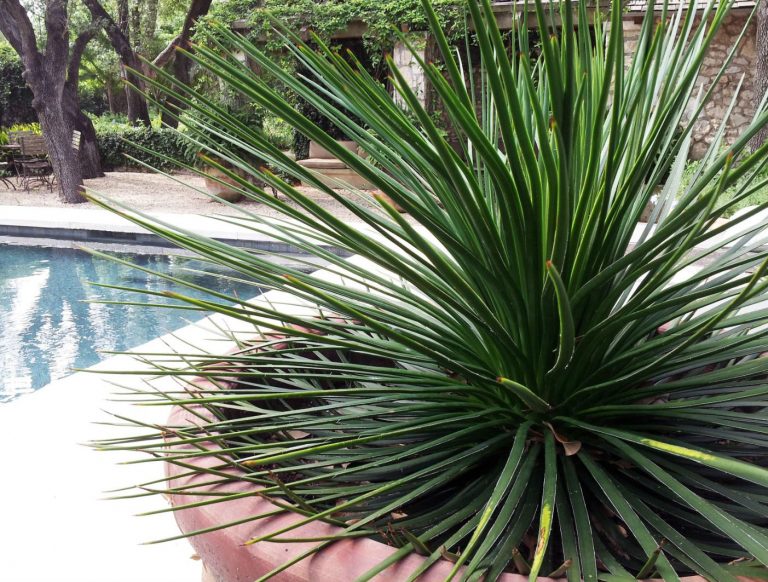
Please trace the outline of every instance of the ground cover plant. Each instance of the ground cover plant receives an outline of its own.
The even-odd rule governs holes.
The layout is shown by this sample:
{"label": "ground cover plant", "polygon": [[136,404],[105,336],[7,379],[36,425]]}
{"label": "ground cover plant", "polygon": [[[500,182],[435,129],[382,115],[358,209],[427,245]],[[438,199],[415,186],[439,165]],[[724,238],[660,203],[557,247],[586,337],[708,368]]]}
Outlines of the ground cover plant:
{"label": "ground cover plant", "polygon": [[[742,199],[738,204],[730,205],[724,216],[729,217],[741,210],[765,203],[768,199],[768,188],[763,188],[755,190],[747,197]],[[680,186],[679,194],[684,193],[690,182],[698,173],[701,165],[699,161],[690,161],[686,166]],[[731,199],[741,184],[736,183],[727,190],[720,194],[720,202],[723,203]],[[764,170],[760,177],[761,183],[767,176]]]}
{"label": "ground cover plant", "polygon": [[[366,574],[368,578],[411,551],[425,555],[423,570],[440,558],[454,561],[456,579],[493,580],[504,571],[591,581],[659,577],[671,582],[690,572],[721,582],[743,575],[765,577],[768,558],[766,443],[768,439],[768,385],[765,224],[749,222],[767,203],[721,227],[714,223],[732,207],[764,187],[768,144],[750,152],[747,144],[768,119],[763,101],[748,131],[722,150],[722,130],[674,205],[685,168],[691,128],[711,94],[694,89],[697,71],[732,2],[709,3],[701,11],[681,9],[645,17],[636,53],[625,63],[619,2],[604,12],[569,2],[531,5],[540,29],[541,55],[531,62],[525,25],[515,28],[509,52],[487,0],[467,3],[482,62],[478,76],[464,70],[427,0],[423,4],[442,62],[422,64],[461,146],[454,150],[390,61],[397,102],[370,76],[315,38],[313,49],[277,25],[288,49],[312,75],[312,82],[285,72],[254,44],[223,28],[218,47],[200,48],[190,57],[230,87],[329,150],[408,212],[400,215],[385,198],[329,189],[255,130],[190,88],[175,87],[175,97],[187,103],[187,135],[217,159],[278,189],[278,198],[230,170],[245,194],[283,212],[285,220],[274,222],[246,212],[235,222],[276,236],[329,263],[325,276],[273,264],[271,257],[221,244],[102,201],[113,210],[266,288],[287,291],[312,309],[296,316],[276,305],[229,297],[210,289],[210,301],[187,300],[189,308],[221,312],[281,337],[233,354],[155,354],[158,375],[178,378],[178,391],[131,391],[129,397],[146,404],[204,405],[216,418],[195,428],[165,427],[100,443],[101,448],[134,450],[185,467],[205,450],[161,456],[166,447],[215,439],[226,453],[210,471],[210,483],[239,478],[263,486],[260,494],[304,518],[339,525],[338,539],[367,535],[400,547],[393,557]],[[259,157],[274,169],[313,184],[351,210],[368,228],[364,230],[334,217],[275,173],[250,166],[240,152]],[[367,156],[354,155],[291,107],[286,88],[309,102],[359,144]],[[652,225],[633,236],[639,217],[659,186],[663,187]],[[240,60],[244,54],[284,87],[268,85]],[[246,542],[269,543],[297,538],[289,529]],[[198,376],[214,381],[219,390],[193,389]],[[341,259],[321,245],[339,247],[357,259]],[[688,102],[695,102],[693,117],[683,116]],[[143,486],[150,493],[163,488],[159,482]],[[335,542],[317,539],[313,551]]]}
{"label": "ground cover plant", "polygon": [[173,170],[179,162],[193,163],[195,159],[193,153],[189,151],[188,142],[178,131],[168,128],[153,128],[114,124],[99,124],[96,128],[97,143],[103,166],[108,171],[131,169],[146,170],[147,163],[158,170]]}

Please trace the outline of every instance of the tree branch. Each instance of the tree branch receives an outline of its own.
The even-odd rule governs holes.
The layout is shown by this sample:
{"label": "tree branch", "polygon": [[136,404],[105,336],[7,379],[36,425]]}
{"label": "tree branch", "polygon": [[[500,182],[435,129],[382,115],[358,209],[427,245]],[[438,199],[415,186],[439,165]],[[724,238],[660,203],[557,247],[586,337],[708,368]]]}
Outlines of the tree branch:
{"label": "tree branch", "polygon": [[[142,71],[142,64],[132,47],[128,38],[98,0],[81,0],[88,9],[94,22],[99,22],[107,35],[111,45],[118,55],[125,72],[126,79],[130,86],[127,89],[126,94],[128,101],[128,111],[131,122],[139,122],[146,126],[150,126],[150,121],[147,103],[141,92],[143,88],[143,83],[141,79],[134,71]],[[138,88],[135,91],[132,87]]]}
{"label": "tree branch", "polygon": [[11,15],[10,8],[7,7],[9,0],[0,0],[0,31],[5,37],[16,52],[20,54],[23,52],[22,43],[22,39],[19,31],[21,27],[17,26]]}
{"label": "tree branch", "polygon": [[181,34],[179,34],[163,49],[153,61],[152,63],[155,67],[162,68],[172,61],[175,56],[176,47],[180,45],[183,39]]}
{"label": "tree branch", "polygon": [[106,11],[98,0],[83,0],[83,4],[89,9],[93,21],[100,23],[108,37],[111,44],[118,54],[123,62],[128,66],[134,66],[136,62],[136,58],[128,39],[118,25]]}
{"label": "tree branch", "polygon": [[174,58],[176,54],[176,48],[180,46],[186,48],[195,26],[200,18],[208,13],[213,0],[192,0],[181,31],[154,60],[152,64],[158,68],[162,68],[171,62]]}
{"label": "tree branch", "polygon": [[43,58],[37,47],[37,40],[33,26],[25,9],[18,0],[0,0],[0,30],[20,57],[24,66],[24,78],[35,94],[35,86],[39,81],[35,72],[42,69]]}
{"label": "tree branch", "polygon": [[96,35],[99,29],[96,22],[93,22],[88,28],[79,34],[74,43],[70,52],[70,59],[67,72],[67,83],[75,86],[79,83],[80,67],[81,61],[85,50],[88,44]]}
{"label": "tree branch", "polygon": [[69,48],[69,41],[67,0],[46,0],[45,26],[47,36],[45,50],[45,65],[49,72],[60,70],[65,68],[68,60]]}

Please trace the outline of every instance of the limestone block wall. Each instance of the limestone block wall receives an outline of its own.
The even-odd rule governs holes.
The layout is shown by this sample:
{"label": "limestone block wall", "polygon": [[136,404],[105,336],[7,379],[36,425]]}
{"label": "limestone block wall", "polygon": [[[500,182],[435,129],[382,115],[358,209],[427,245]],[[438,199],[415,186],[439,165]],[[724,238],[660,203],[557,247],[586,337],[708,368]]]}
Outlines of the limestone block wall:
{"label": "limestone block wall", "polygon": [[[408,46],[402,42],[398,41],[393,48],[392,57],[395,64],[404,78],[407,84],[414,92],[422,105],[426,103],[427,88],[426,90],[427,83],[424,72],[419,64],[418,57],[424,61],[427,43],[427,37],[426,33],[418,32],[410,32],[407,36],[407,41],[414,50],[416,54],[408,48]],[[400,102],[401,98],[396,91],[394,95],[395,102]]]}
{"label": "limestone block wall", "polygon": [[[717,85],[699,120],[693,127],[691,157],[698,160],[704,155],[723,119],[742,77],[745,77],[734,108],[726,121],[725,142],[730,143],[742,133],[752,119],[760,99],[755,90],[756,52],[756,37],[754,21],[750,26],[736,54]],[[697,86],[708,90],[712,85],[733,44],[740,34],[750,13],[743,11],[730,14],[715,38],[710,50],[703,63]],[[640,30],[639,24],[631,19],[624,22],[625,50],[628,60],[635,48]],[[693,109],[691,104],[689,112]]]}
{"label": "limestone block wall", "polygon": [[[735,107],[726,121],[725,142],[730,143],[743,132],[752,119],[760,99],[755,89],[756,59],[756,32],[754,21],[748,29],[736,54],[722,77],[693,130],[690,158],[699,159],[704,155],[723,119],[743,74],[744,78]],[[704,87],[705,91],[710,87],[729,53],[732,45],[741,33],[749,15],[749,10],[738,10],[731,13],[718,33],[709,52],[704,61],[698,81],[698,87]],[[423,103],[429,94],[423,72],[405,46],[397,45],[393,53],[394,59]],[[641,14],[628,14],[624,22],[625,52],[628,64],[635,49],[640,31]],[[694,108],[689,105],[689,113]]]}

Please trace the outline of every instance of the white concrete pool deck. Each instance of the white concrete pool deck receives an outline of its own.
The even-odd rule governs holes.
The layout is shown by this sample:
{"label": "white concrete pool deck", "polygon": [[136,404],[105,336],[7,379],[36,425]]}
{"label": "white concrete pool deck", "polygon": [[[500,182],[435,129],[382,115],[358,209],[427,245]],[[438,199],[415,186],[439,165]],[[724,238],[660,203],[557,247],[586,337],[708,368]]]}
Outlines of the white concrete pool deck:
{"label": "white concrete pool deck", "polygon": [[[3,501],[0,522],[0,580],[10,582],[124,582],[188,582],[200,579],[200,562],[193,559],[194,552],[186,540],[157,545],[140,545],[146,542],[179,534],[171,514],[137,518],[137,513],[165,507],[164,501],[158,497],[118,501],[103,500],[106,491],[162,477],[162,467],[157,463],[122,466],[117,463],[136,456],[94,451],[84,444],[94,439],[125,435],[124,431],[94,423],[114,420],[104,410],[130,417],[139,416],[149,422],[162,422],[168,414],[167,409],[144,407],[139,411],[127,403],[109,401],[117,387],[109,382],[139,386],[140,377],[119,377],[82,372],[74,374],[9,403],[0,405],[0,439],[3,443],[3,469],[0,479],[0,497]],[[126,356],[118,356],[96,365],[96,369],[136,369],[140,363]],[[209,336],[197,327],[183,329],[180,336],[190,339]],[[165,343],[155,340],[139,349],[153,351],[166,351]]]}
{"label": "white concrete pool deck", "polygon": [[[121,430],[97,424],[113,420],[105,411],[159,423],[167,417],[168,409],[144,407],[139,410],[127,403],[110,401],[117,389],[114,384],[140,386],[140,376],[118,377],[81,371],[9,403],[0,404],[0,436],[3,446],[3,468],[0,475],[0,582],[189,582],[201,579],[201,566],[186,539],[152,546],[141,544],[180,533],[170,513],[141,518],[134,514],[167,507],[162,498],[154,497],[118,501],[104,500],[107,491],[163,477],[161,464],[149,463],[126,466],[117,463],[136,457],[95,451],[84,444],[94,439],[120,436]],[[45,208],[0,206],[0,224],[46,228],[63,228],[136,233],[136,226],[103,210],[80,208]],[[168,352],[168,345],[190,347],[181,338],[204,349],[216,342],[218,351],[223,349],[216,329],[203,322],[141,346],[135,350]],[[228,239],[255,237],[253,233],[208,217],[177,214],[157,217],[198,233]],[[142,364],[127,356],[115,356],[95,366],[93,370],[133,370]],[[229,325],[220,317],[218,325]]]}
{"label": "white concrete pool deck", "polygon": [[[123,422],[111,415],[138,418],[147,423],[164,423],[169,411],[167,407],[137,407],[116,397],[128,387],[146,388],[144,381],[152,375],[110,375],[105,371],[146,370],[146,365],[130,355],[113,356],[84,372],[78,372],[0,406],[0,439],[3,443],[3,469],[0,475],[0,582],[193,582],[201,578],[201,565],[186,539],[151,546],[144,543],[180,534],[171,513],[140,517],[135,514],[169,507],[162,497],[156,496],[127,500],[106,500],[109,491],[163,478],[162,465],[158,462],[126,465],[118,463],[139,458],[135,454],[97,451],[87,445],[94,440],[127,436],[129,430],[99,423]],[[210,351],[222,353],[235,344],[222,333],[241,333],[253,338],[254,330],[243,323],[215,315],[136,348],[132,352],[161,353]],[[272,291],[255,300],[283,304],[285,310],[297,309],[292,298]],[[168,379],[153,379],[153,387],[167,385]]]}
{"label": "white concrete pool deck", "polygon": [[[94,440],[128,436],[132,430],[98,423],[122,422],[115,415],[151,423],[164,423],[170,410],[166,407],[137,407],[120,399],[126,388],[146,388],[145,380],[152,378],[153,387],[169,386],[170,379],[158,379],[148,375],[113,375],[106,371],[146,371],[146,365],[130,355],[119,355],[107,359],[86,371],[76,373],[8,403],[0,404],[0,439],[3,443],[3,470],[0,479],[0,582],[193,582],[201,579],[201,563],[186,539],[148,546],[144,543],[180,534],[171,513],[147,516],[137,514],[169,507],[161,496],[124,500],[107,500],[110,491],[163,478],[162,464],[156,462],[124,465],[120,462],[145,458],[129,453],[97,451],[87,445]],[[224,352],[235,345],[222,331],[253,337],[254,329],[243,323],[216,315],[135,348],[132,352],[163,354],[173,353]],[[294,300],[284,294],[270,292],[253,301],[268,301],[287,310],[297,310]]]}

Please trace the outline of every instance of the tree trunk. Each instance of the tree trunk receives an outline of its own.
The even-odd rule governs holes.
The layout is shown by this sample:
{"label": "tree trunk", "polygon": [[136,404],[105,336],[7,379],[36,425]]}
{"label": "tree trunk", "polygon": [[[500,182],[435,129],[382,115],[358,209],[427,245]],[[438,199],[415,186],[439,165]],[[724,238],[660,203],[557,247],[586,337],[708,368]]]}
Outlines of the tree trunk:
{"label": "tree trunk", "polygon": [[[131,122],[151,126],[146,98],[140,93],[143,89],[143,82],[133,71],[142,71],[141,64],[130,43],[129,38],[122,29],[124,25],[118,25],[106,11],[98,0],[82,0],[90,12],[93,20],[101,24],[112,46],[120,58],[125,80],[128,84],[126,95],[128,103],[128,117]],[[119,18],[123,18],[123,12],[125,4],[118,3]]]}
{"label": "tree trunk", "polygon": [[44,54],[38,47],[34,29],[25,9],[18,0],[0,0],[0,30],[21,58],[25,68],[24,78],[34,94],[33,106],[37,112],[50,158],[58,181],[60,198],[67,203],[85,202],[82,192],[82,177],[80,165],[72,147],[72,128],[63,109],[64,96],[69,56],[67,0],[47,0],[45,14],[45,31],[47,39]]}
{"label": "tree trunk", "polygon": [[[191,81],[191,70],[192,62],[189,58],[177,51],[175,47],[189,48],[189,40],[199,19],[207,14],[213,0],[192,0],[181,32],[160,54],[153,63],[156,67],[163,67],[173,59],[173,73],[176,81],[181,85],[188,85]],[[170,96],[166,101],[166,106],[173,111],[180,112],[185,108],[182,102]],[[162,117],[163,123],[175,128],[178,127],[178,120],[173,116],[163,112]]]}
{"label": "tree trunk", "polygon": [[[757,58],[755,76],[755,83],[756,105],[760,103],[763,97],[768,90],[768,3],[764,0],[757,6],[756,23],[756,40]],[[753,151],[765,143],[768,138],[768,126],[764,126],[756,136],[751,140],[750,145]]]}
{"label": "tree trunk", "polygon": [[65,203],[78,203],[87,201],[83,196],[83,182],[81,166],[72,147],[72,130],[66,119],[63,109],[60,104],[49,102],[44,104],[41,108],[37,109],[40,122],[59,187],[59,196]]}
{"label": "tree trunk", "polygon": [[111,84],[108,79],[105,83],[106,92],[108,105],[110,114],[114,115],[116,112],[114,101],[113,91],[112,90]]}
{"label": "tree trunk", "polygon": [[[184,55],[177,53],[172,66],[175,79],[179,85],[188,85],[191,80],[191,60]],[[173,128],[178,128],[179,121],[177,116],[186,106],[179,100],[172,96],[168,96],[165,101],[165,106],[176,114],[172,115],[163,110],[162,114],[162,120],[163,124]]]}
{"label": "tree trunk", "polygon": [[85,49],[88,43],[96,36],[98,29],[97,23],[93,22],[89,28],[79,34],[73,45],[70,56],[66,81],[63,92],[62,107],[69,126],[82,134],[77,155],[80,163],[82,176],[85,180],[103,176],[95,129],[90,118],[81,111],[79,92],[80,66]]}
{"label": "tree trunk", "polygon": [[[134,124],[138,121],[140,105],[137,104],[135,97],[131,94],[135,91],[127,82],[127,74],[126,65],[116,47],[113,47],[121,58],[120,63],[120,77],[123,82],[123,89],[125,97],[126,113],[130,123]],[[117,27],[124,38],[126,43],[130,46],[130,13],[128,0],[117,0]],[[93,10],[90,11],[94,14]]]}
{"label": "tree trunk", "polygon": [[78,110],[79,114],[74,126],[76,130],[81,132],[81,140],[79,154],[82,175],[84,179],[90,179],[102,177],[105,175],[102,169],[101,160],[95,128],[89,117]]}
{"label": "tree trunk", "polygon": [[151,123],[146,99],[142,93],[143,89],[143,83],[141,79],[133,73],[131,69],[135,70],[139,70],[139,62],[135,61],[130,64],[124,65],[124,77],[126,84],[126,90],[127,112],[129,122],[135,125],[143,125],[149,127]]}
{"label": "tree trunk", "polygon": [[131,3],[130,14],[130,27],[129,29],[132,33],[134,46],[139,41],[140,43],[141,29],[141,12],[139,2],[135,0]]}
{"label": "tree trunk", "polygon": [[[79,147],[78,157],[83,179],[90,179],[104,176],[101,166],[101,161],[97,143],[97,138],[94,126],[90,118],[81,111],[78,98],[67,91],[64,97],[62,106],[69,126],[81,133],[81,139]],[[70,148],[72,144],[72,134],[70,134]]]}
{"label": "tree trunk", "polygon": [[155,37],[157,29],[158,7],[158,0],[144,0],[142,3],[143,8],[141,16],[141,32],[140,36],[141,52],[143,56],[148,57],[148,52],[152,41]]}

